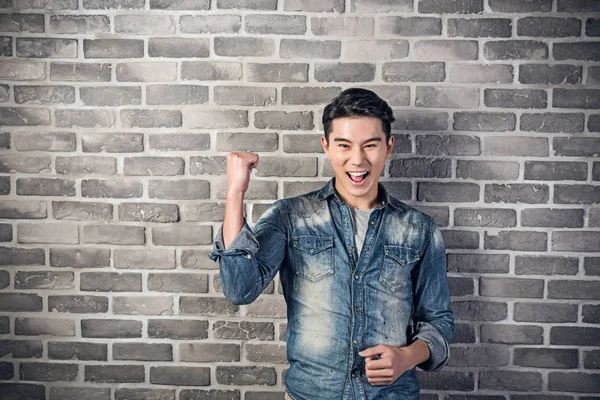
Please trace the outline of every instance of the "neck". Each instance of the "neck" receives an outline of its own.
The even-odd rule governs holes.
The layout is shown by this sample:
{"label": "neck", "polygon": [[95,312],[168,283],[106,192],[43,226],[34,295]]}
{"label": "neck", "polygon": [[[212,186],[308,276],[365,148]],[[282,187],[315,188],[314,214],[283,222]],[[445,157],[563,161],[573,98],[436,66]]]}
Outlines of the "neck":
{"label": "neck", "polygon": [[375,190],[371,192],[364,196],[358,197],[349,195],[349,194],[344,192],[342,188],[338,186],[337,179],[334,186],[337,194],[340,199],[351,207],[359,209],[373,209],[378,205],[379,201],[379,190],[378,185],[375,186]]}

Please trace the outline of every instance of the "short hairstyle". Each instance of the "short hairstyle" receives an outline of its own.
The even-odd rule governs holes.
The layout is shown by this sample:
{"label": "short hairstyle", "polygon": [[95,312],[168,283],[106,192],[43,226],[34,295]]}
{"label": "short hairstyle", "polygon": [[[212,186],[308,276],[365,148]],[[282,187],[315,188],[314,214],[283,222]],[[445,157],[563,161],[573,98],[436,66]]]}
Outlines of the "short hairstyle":
{"label": "short hairstyle", "polygon": [[325,107],[322,119],[326,139],[329,143],[329,136],[333,120],[337,118],[366,116],[381,119],[382,127],[388,143],[391,135],[391,125],[395,120],[392,110],[386,101],[382,100],[375,92],[362,88],[351,88],[345,90],[336,97]]}

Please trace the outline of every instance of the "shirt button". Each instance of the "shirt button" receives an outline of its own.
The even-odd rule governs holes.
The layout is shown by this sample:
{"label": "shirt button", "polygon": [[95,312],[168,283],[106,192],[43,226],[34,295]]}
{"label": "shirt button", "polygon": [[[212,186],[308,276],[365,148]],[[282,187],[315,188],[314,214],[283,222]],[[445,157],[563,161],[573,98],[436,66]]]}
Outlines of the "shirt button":
{"label": "shirt button", "polygon": [[358,311],[356,312],[360,311],[360,307],[356,306],[355,309],[355,311]]}
{"label": "shirt button", "polygon": [[357,280],[359,279],[359,275],[355,275],[354,277],[356,281]]}
{"label": "shirt button", "polygon": [[357,342],[359,341],[355,340],[353,342],[355,345],[359,343]]}
{"label": "shirt button", "polygon": [[371,225],[375,225],[375,221],[373,221],[372,220]]}

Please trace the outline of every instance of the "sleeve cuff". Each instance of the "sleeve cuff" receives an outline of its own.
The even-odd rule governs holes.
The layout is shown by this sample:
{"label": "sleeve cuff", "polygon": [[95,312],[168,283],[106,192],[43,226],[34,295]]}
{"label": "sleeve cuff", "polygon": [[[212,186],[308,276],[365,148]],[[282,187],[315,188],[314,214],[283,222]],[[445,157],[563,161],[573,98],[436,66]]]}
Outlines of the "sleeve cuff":
{"label": "sleeve cuff", "polygon": [[425,341],[428,345],[430,352],[430,358],[417,366],[425,371],[436,371],[441,369],[445,364],[449,358],[450,354],[450,349],[448,343],[441,335],[433,325],[425,322],[417,322],[416,331],[412,338],[412,342],[413,342],[419,339]]}
{"label": "sleeve cuff", "polygon": [[250,258],[258,252],[259,244],[255,237],[255,236],[244,218],[244,224],[238,234],[230,244],[228,248],[225,249],[222,231],[223,227],[221,224],[216,236],[214,245],[209,257],[212,261],[218,261],[219,258],[223,256],[237,255],[241,255],[247,258]]}

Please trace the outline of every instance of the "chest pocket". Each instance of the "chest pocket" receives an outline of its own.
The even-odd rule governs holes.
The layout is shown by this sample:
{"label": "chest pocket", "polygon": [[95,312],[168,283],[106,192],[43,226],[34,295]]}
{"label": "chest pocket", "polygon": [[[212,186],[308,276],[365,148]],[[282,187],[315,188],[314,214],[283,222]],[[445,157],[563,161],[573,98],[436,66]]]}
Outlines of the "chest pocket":
{"label": "chest pocket", "polygon": [[379,280],[382,285],[392,291],[397,292],[402,290],[406,287],[411,284],[410,275],[412,268],[420,259],[417,251],[407,247],[389,245],[384,247],[384,260]]}
{"label": "chest pocket", "polygon": [[310,281],[315,282],[334,273],[333,254],[333,237],[309,236],[299,236],[293,238],[294,258],[296,274]]}

